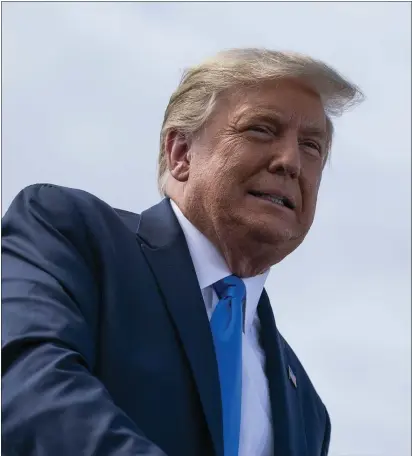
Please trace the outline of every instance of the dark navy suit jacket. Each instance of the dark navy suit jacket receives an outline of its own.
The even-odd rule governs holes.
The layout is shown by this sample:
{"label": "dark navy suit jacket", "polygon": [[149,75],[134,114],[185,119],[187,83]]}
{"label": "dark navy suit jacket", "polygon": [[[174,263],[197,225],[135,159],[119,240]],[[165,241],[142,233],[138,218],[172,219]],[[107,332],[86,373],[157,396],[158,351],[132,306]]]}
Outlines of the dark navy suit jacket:
{"label": "dark navy suit jacket", "polygon": [[[94,196],[82,191],[45,184],[31,186],[20,192],[3,218],[2,250],[2,453],[7,456],[144,456],[165,454],[169,456],[223,456],[222,416],[217,368],[209,322],[193,266],[184,236],[167,199],[139,215],[114,209]],[[277,329],[268,297],[264,290],[257,311],[261,322],[261,342],[265,352],[273,418],[274,456],[326,456],[330,435],[330,421],[326,410],[298,359]],[[289,377],[289,366],[296,377],[297,388]]]}

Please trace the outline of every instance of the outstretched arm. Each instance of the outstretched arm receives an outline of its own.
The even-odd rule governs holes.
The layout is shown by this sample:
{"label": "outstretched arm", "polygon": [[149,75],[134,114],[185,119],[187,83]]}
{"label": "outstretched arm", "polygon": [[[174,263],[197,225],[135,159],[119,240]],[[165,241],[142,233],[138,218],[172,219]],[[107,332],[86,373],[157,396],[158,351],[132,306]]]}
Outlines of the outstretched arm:
{"label": "outstretched arm", "polygon": [[17,456],[139,456],[166,456],[159,448],[147,439],[132,420],[114,403],[105,387],[93,374],[95,359],[95,345],[99,307],[99,285],[97,279],[96,260],[85,224],[74,202],[61,189],[48,185],[38,185],[27,188],[18,195],[3,219],[2,266],[2,453]]}

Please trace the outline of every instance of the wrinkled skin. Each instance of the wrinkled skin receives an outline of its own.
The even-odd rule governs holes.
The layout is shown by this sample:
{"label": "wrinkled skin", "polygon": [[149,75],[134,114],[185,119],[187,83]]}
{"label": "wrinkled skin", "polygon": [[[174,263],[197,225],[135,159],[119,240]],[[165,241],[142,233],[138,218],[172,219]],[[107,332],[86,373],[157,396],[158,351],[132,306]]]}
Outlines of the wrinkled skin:
{"label": "wrinkled skin", "polygon": [[[232,272],[240,277],[250,277],[261,273],[280,261],[300,245],[312,225],[327,147],[325,112],[319,96],[298,80],[282,80],[233,91],[220,98],[213,114],[202,130],[195,137],[188,138],[178,132],[170,132],[166,139],[166,149],[170,174],[165,191],[178,205],[184,214],[220,251]],[[260,191],[287,197],[294,205],[293,209],[250,195],[249,191]]]}

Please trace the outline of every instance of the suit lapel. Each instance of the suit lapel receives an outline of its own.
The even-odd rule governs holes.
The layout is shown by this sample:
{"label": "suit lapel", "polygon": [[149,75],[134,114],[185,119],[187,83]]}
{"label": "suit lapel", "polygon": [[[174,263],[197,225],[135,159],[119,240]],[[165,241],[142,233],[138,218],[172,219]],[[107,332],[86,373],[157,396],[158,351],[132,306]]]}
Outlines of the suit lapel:
{"label": "suit lapel", "polygon": [[206,419],[215,447],[217,456],[223,456],[223,438],[220,387],[216,359],[210,326],[201,292],[184,235],[170,205],[170,201],[166,198],[162,202],[142,213],[138,229],[138,236],[146,242],[141,243],[144,254],[155,276],[171,316],[175,324],[191,367],[196,382]]}
{"label": "suit lapel", "polygon": [[[293,378],[297,371],[288,359],[284,349],[283,341],[277,329],[273,313],[268,296],[264,289],[259,302],[258,312],[261,328],[261,341],[266,357],[266,372],[269,384],[274,436],[274,455],[279,456],[307,456],[307,447],[304,424],[299,397],[299,377],[294,383]],[[288,372],[291,367],[291,374]]]}

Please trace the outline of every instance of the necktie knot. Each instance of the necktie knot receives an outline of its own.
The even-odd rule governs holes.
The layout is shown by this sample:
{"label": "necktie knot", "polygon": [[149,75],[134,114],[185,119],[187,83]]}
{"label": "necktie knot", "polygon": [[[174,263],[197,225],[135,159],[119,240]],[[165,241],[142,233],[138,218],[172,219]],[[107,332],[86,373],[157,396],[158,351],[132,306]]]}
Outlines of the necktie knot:
{"label": "necktie knot", "polygon": [[232,298],[238,299],[240,303],[243,302],[245,298],[246,294],[246,289],[243,280],[238,277],[234,275],[230,275],[212,285],[219,299]]}

